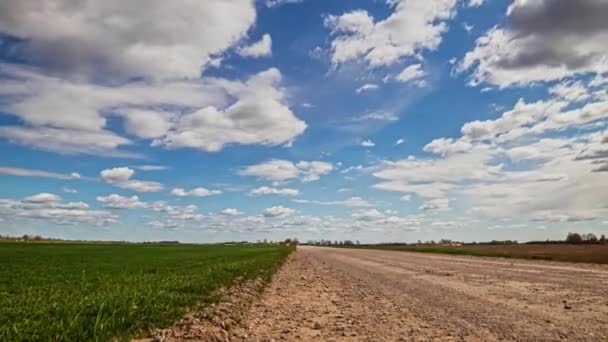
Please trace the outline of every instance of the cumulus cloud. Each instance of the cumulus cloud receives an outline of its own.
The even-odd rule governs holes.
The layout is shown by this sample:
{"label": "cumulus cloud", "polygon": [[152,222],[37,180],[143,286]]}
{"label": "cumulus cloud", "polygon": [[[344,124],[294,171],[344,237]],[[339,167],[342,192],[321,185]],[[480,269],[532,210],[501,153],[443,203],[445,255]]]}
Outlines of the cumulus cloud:
{"label": "cumulus cloud", "polygon": [[14,50],[17,55],[56,74],[74,77],[104,77],[109,75],[126,79],[133,77],[176,78],[198,78],[202,66],[210,61],[212,55],[221,53],[239,41],[254,23],[256,14],[253,0],[238,0],[234,1],[212,0],[201,2],[160,0],[124,2],[118,0],[74,2],[67,0],[25,0],[17,2],[3,2],[0,6],[0,31],[23,41]]}
{"label": "cumulus cloud", "polygon": [[227,208],[223,210],[222,209],[221,213],[228,216],[238,216],[244,214],[238,210],[234,208]]}
{"label": "cumulus cloud", "polygon": [[173,125],[173,120],[175,120],[175,116],[171,113],[166,112],[141,109],[126,109],[121,111],[124,118],[126,131],[131,134],[141,138],[148,139],[161,138],[166,135]]}
{"label": "cumulus cloud", "polygon": [[367,210],[362,210],[355,212],[352,216],[356,219],[362,221],[378,221],[386,218],[385,214],[376,209],[371,209]]}
{"label": "cumulus cloud", "polygon": [[29,220],[45,222],[50,224],[73,225],[89,224],[95,226],[105,226],[117,222],[118,217],[107,211],[95,210],[89,209],[89,205],[83,202],[63,202],[60,196],[48,193],[42,193],[30,196],[22,200],[4,199],[0,199],[0,218],[6,221],[14,221]]}
{"label": "cumulus cloud", "polygon": [[44,203],[59,202],[62,200],[60,196],[54,194],[48,193],[40,193],[35,195],[29,196],[24,199],[24,202],[33,203]]}
{"label": "cumulus cloud", "polygon": [[[419,209],[425,211],[447,211],[453,202],[468,208],[467,213],[479,219],[492,219],[516,216],[523,219],[559,222],[571,222],[582,219],[591,220],[608,216],[608,208],[600,204],[608,201],[605,174],[596,171],[608,162],[605,125],[597,124],[606,120],[608,105],[605,99],[579,101],[581,91],[561,91],[566,88],[592,85],[564,81],[564,87],[558,91],[549,91],[549,98],[530,103],[521,99],[495,119],[465,123],[461,130],[462,135],[458,138],[437,138],[425,146],[424,150],[434,155],[428,158],[412,158],[382,162],[374,176],[382,180],[373,186],[378,189],[405,193],[409,201],[414,194],[424,200]],[[578,93],[575,97],[566,94]]]}
{"label": "cumulus cloud", "polygon": [[179,197],[205,197],[222,194],[222,191],[218,190],[209,190],[205,188],[201,187],[198,187],[191,190],[186,190],[182,188],[175,188],[171,191],[171,195]]}
{"label": "cumulus cloud", "polygon": [[[526,126],[548,119],[547,123],[559,117],[560,111],[567,106],[567,102],[552,100],[543,100],[531,103],[528,103],[524,100],[520,98],[513,108],[503,113],[499,119],[481,121],[477,120],[467,123],[462,126],[461,131],[464,137],[474,140],[478,140],[491,139],[500,136],[505,139],[516,136],[517,132],[521,132],[521,129],[527,130]],[[535,133],[542,133],[542,131],[538,131]]]}
{"label": "cumulus cloud", "polygon": [[578,102],[586,100],[590,98],[589,89],[580,81],[572,82],[574,81],[565,82],[559,83],[550,88],[549,91],[552,94],[566,101],[571,102]]}
{"label": "cumulus cloud", "polygon": [[199,224],[210,217],[198,213],[198,207],[195,205],[177,206],[179,205],[170,205],[163,201],[155,201],[147,204],[147,207],[158,213],[164,214],[164,216],[156,220],[150,222],[147,224],[155,228],[170,229],[176,229],[184,226],[190,223],[195,223]]}
{"label": "cumulus cloud", "polygon": [[251,196],[277,195],[292,196],[298,196],[299,194],[299,190],[290,188],[278,188],[263,186],[258,188],[257,188],[250,191],[249,194]]}
{"label": "cumulus cloud", "polygon": [[58,173],[49,171],[41,170],[29,169],[10,167],[0,167],[0,174],[15,176],[26,177],[32,177],[47,178],[65,180],[72,180],[81,178],[80,174],[73,172],[68,174],[66,173]]}
{"label": "cumulus cloud", "polygon": [[423,149],[424,151],[445,156],[446,155],[465,152],[469,150],[473,147],[469,141],[462,139],[455,140],[451,138],[438,138],[425,145]]}
{"label": "cumulus cloud", "polygon": [[230,95],[237,97],[237,101],[222,110],[212,106],[204,107],[192,113],[180,117],[173,129],[162,138],[155,141],[155,145],[163,145],[169,148],[189,147],[196,148],[211,152],[217,152],[229,143],[246,145],[255,144],[274,146],[282,144],[288,144],[305,130],[306,124],[297,118],[285,103],[283,91],[278,88],[282,76],[278,70],[273,68],[259,73],[243,83],[224,83],[225,87]]}
{"label": "cumulus cloud", "polygon": [[325,25],[332,30],[331,55],[332,63],[337,64],[360,59],[364,61],[372,67],[384,66],[393,64],[405,57],[412,57],[425,50],[435,50],[441,42],[441,36],[447,29],[446,20],[452,16],[456,2],[455,0],[428,1],[422,0],[389,0],[385,2],[390,6],[391,13],[386,19],[376,20],[365,10],[356,10],[337,16],[331,15],[325,18]]}
{"label": "cumulus cloud", "polygon": [[271,218],[288,216],[296,212],[294,211],[296,210],[282,206],[274,206],[264,210],[263,215],[265,217]]}
{"label": "cumulus cloud", "polygon": [[375,147],[376,145],[372,140],[368,139],[364,140],[359,144],[363,147]]}
{"label": "cumulus cloud", "polygon": [[[21,66],[2,64],[0,74],[10,86],[0,89],[0,95],[6,98],[0,105],[0,109],[23,120],[24,125],[0,127],[0,136],[14,143],[59,153],[128,156],[127,152],[118,150],[132,145],[132,138],[151,140],[153,145],[169,148],[194,148],[215,153],[228,144],[250,145],[255,144],[273,146],[290,143],[306,129],[306,123],[294,116],[285,99],[285,91],[280,86],[282,75],[277,69],[272,68],[254,75],[243,81],[209,78],[155,82],[134,81],[115,86],[92,84],[77,80],[67,80],[44,75]],[[108,128],[108,116],[116,116],[122,119],[124,130],[131,138],[123,137]]]}
{"label": "cumulus cloud", "polygon": [[604,42],[608,40],[608,28],[605,18],[608,13],[608,5],[605,1],[589,0],[574,1],[562,0],[541,0],[537,1],[515,0],[507,9],[507,25],[490,29],[485,35],[477,39],[475,48],[467,53],[456,69],[460,71],[472,69],[471,84],[476,85],[484,82],[503,87],[514,85],[526,85],[533,82],[558,80],[572,75],[589,72],[600,73],[608,71],[608,63],[606,59],[608,48]]}
{"label": "cumulus cloud", "polygon": [[247,57],[257,58],[261,57],[270,56],[272,53],[272,40],[270,34],[264,34],[260,40],[251,44],[247,46],[241,47],[237,50],[237,52],[240,56]]}
{"label": "cumulus cloud", "polygon": [[134,170],[127,167],[117,167],[119,168],[106,169],[101,171],[100,174],[102,180],[107,183],[124,189],[127,189],[139,192],[156,192],[162,190],[163,186],[161,183],[153,181],[143,181],[131,179],[135,172]]}
{"label": "cumulus cloud", "polygon": [[143,208],[147,205],[139,200],[138,196],[125,197],[117,194],[112,194],[108,196],[99,196],[96,198],[99,202],[103,203],[104,207],[112,209],[126,209]]}
{"label": "cumulus cloud", "polygon": [[330,173],[333,169],[333,165],[329,163],[320,161],[300,161],[294,164],[293,162],[285,160],[274,159],[258,164],[249,166],[243,169],[238,172],[240,175],[257,177],[262,179],[279,182],[294,179],[299,179],[304,182],[309,182],[318,180],[323,175]]}

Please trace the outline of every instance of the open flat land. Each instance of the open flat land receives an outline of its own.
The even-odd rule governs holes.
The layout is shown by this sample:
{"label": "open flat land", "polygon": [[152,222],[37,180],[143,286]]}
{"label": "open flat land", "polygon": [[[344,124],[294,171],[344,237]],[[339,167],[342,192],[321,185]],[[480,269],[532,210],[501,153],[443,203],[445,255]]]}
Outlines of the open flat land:
{"label": "open flat land", "polygon": [[240,279],[268,278],[290,252],[289,247],[279,246],[161,245],[119,244],[29,243],[0,243],[0,341],[51,340],[77,341],[123,339],[141,334],[146,335],[151,328],[169,326],[194,305],[204,306],[219,299],[213,292]]}
{"label": "open flat land", "polygon": [[[297,252],[289,254],[289,247],[250,246],[72,245],[0,244],[0,340],[101,340],[137,338],[147,341],[463,341],[602,341],[608,338],[608,265],[380,250],[299,246]],[[286,258],[267,286],[254,279],[268,278]]]}
{"label": "open flat land", "polygon": [[277,274],[260,301],[252,306],[242,329],[233,331],[232,340],[259,341],[281,340],[360,341],[490,341],[496,340],[519,341],[549,341],[562,340],[595,341],[608,340],[608,266],[604,265],[463,256],[357,249],[344,249],[313,247],[299,247]]}
{"label": "open flat land", "polygon": [[608,244],[593,244],[583,245],[561,244],[540,244],[536,245],[530,244],[510,245],[467,245],[451,247],[452,246],[417,246],[383,245],[353,246],[355,248],[367,248],[385,250],[394,250],[427,253],[436,253],[460,255],[487,256],[509,258],[518,258],[560,261],[608,264]]}

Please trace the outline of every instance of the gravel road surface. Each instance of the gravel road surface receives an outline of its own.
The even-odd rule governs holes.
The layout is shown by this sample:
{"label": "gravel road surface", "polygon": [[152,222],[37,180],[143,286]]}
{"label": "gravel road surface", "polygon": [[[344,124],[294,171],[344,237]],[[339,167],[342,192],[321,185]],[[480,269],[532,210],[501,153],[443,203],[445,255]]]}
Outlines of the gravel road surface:
{"label": "gravel road surface", "polygon": [[494,340],[543,341],[563,340],[602,341],[608,340],[608,267],[604,265],[573,264],[553,262],[455,256],[388,251],[300,247],[277,274],[260,299],[249,308],[241,328],[232,331],[232,340],[267,341],[319,340],[324,341],[490,341]]}

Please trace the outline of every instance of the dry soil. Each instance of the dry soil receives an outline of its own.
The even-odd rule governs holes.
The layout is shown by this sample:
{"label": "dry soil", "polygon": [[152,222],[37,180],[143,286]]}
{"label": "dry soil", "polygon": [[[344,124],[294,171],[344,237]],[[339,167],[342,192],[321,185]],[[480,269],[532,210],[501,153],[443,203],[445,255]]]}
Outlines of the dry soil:
{"label": "dry soil", "polygon": [[608,341],[608,265],[602,265],[440,255],[389,251],[299,247],[297,252],[292,255],[260,297],[244,307],[237,324],[233,325],[216,340],[247,341],[492,341],[496,340],[519,341],[550,341],[557,340]]}

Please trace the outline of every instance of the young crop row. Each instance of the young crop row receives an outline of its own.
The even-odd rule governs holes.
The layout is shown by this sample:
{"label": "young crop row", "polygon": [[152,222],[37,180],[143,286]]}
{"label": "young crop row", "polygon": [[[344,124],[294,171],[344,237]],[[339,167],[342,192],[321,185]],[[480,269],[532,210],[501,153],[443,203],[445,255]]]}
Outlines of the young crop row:
{"label": "young crop row", "polygon": [[154,327],[168,326],[194,305],[202,305],[217,300],[212,294],[218,288],[229,285],[238,278],[249,279],[261,277],[267,280],[291,251],[287,246],[160,245],[41,243],[0,243],[0,341],[29,340],[59,340],[70,341],[122,339],[144,333]]}

